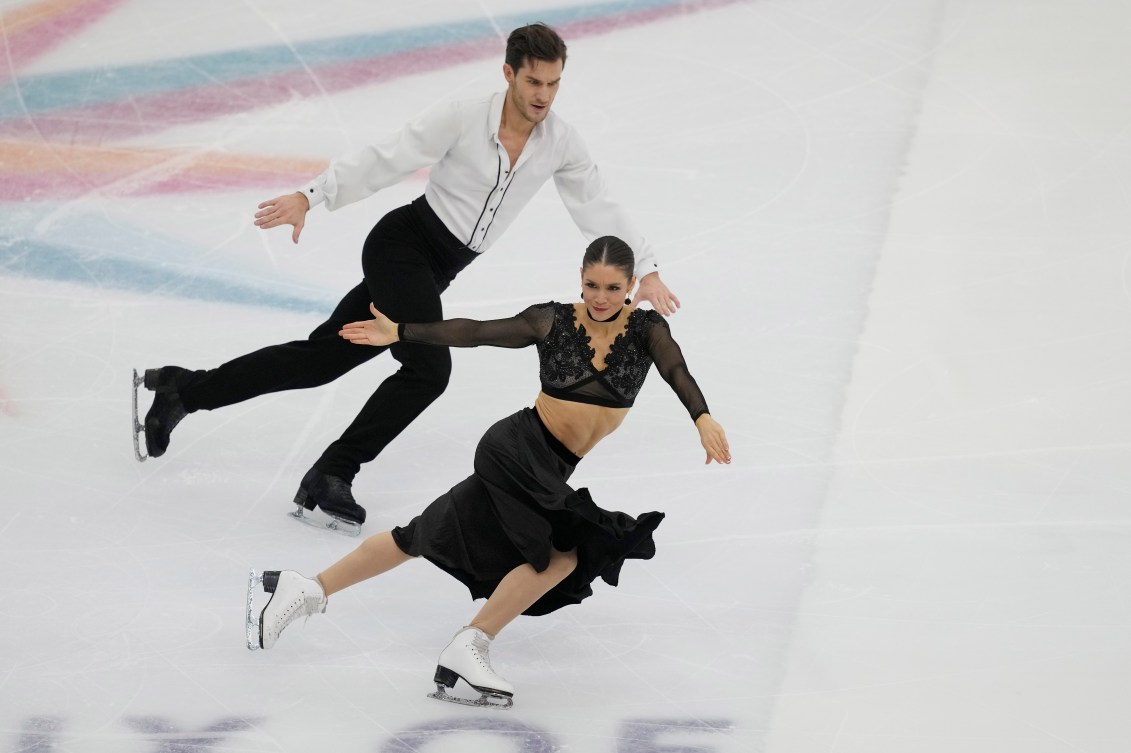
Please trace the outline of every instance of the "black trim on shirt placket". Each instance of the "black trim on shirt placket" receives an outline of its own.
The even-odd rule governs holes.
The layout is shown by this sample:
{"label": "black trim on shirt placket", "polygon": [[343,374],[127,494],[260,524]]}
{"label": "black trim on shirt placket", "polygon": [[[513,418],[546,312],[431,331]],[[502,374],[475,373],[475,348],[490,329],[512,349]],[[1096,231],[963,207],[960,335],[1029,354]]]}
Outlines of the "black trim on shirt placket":
{"label": "black trim on shirt placket", "polygon": [[510,176],[510,180],[503,192],[498,204],[493,211],[491,218],[484,230],[482,234],[481,243],[485,240],[486,236],[498,213],[499,207],[500,209],[511,184],[513,184],[516,168],[512,168],[508,173]]}
{"label": "black trim on shirt placket", "polygon": [[487,210],[490,201],[493,195],[494,191],[498,188],[502,173],[501,162],[501,155],[497,154],[497,174],[496,183],[489,192],[479,216],[474,224],[472,230],[472,235],[466,244],[468,248],[471,248],[475,238],[475,233],[478,228],[479,224]]}

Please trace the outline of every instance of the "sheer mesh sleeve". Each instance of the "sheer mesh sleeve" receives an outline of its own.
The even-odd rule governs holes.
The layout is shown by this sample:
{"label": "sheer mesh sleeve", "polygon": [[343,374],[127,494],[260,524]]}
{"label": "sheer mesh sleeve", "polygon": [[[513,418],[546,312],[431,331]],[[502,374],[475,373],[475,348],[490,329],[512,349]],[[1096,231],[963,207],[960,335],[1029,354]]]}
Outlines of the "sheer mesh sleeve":
{"label": "sheer mesh sleeve", "polygon": [[703,414],[709,412],[705,399],[696,382],[689,371],[680,348],[671,336],[668,322],[656,311],[649,311],[648,316],[649,327],[646,336],[647,347],[659,374],[671,387],[688,411],[693,421]]}
{"label": "sheer mesh sleeve", "polygon": [[428,323],[402,323],[398,325],[398,333],[401,341],[456,347],[492,346],[510,348],[521,348],[540,342],[548,335],[553,323],[554,313],[552,304],[538,304],[529,307],[514,317],[485,321],[457,318]]}

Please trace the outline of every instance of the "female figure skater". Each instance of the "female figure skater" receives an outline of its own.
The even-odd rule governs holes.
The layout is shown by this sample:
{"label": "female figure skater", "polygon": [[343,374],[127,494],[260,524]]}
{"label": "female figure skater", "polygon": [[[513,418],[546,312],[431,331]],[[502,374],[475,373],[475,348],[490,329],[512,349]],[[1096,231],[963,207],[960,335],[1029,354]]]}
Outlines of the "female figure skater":
{"label": "female figure skater", "polygon": [[[510,707],[514,687],[492,669],[487,648],[496,635],[519,614],[542,615],[587,597],[597,576],[615,587],[625,558],[648,559],[656,553],[652,535],[664,514],[650,511],[637,518],[597,507],[586,489],[575,490],[566,483],[579,460],[623,422],[653,362],[689,412],[710,462],[730,463],[731,457],[724,430],[712,417],[664,318],[654,311],[631,308],[626,297],[635,284],[633,251],[619,238],[604,236],[588,246],[581,269],[582,303],[539,303],[511,318],[488,321],[454,319],[428,323],[394,323],[371,306],[375,319],[344,325],[340,336],[358,345],[382,346],[401,341],[450,346],[538,347],[542,388],[533,406],[495,423],[476,447],[473,474],[437,499],[407,525],[369,537],[352,552],[312,579],[291,571],[253,572],[248,594],[248,648],[270,648],[294,619],[325,611],[327,596],[421,556],[466,584],[473,598],[488,597],[484,606],[441,653],[435,675],[437,690],[431,697],[478,706]],[[272,596],[257,618],[252,616],[251,587],[261,582]],[[471,701],[446,694],[461,678],[481,695]]]}

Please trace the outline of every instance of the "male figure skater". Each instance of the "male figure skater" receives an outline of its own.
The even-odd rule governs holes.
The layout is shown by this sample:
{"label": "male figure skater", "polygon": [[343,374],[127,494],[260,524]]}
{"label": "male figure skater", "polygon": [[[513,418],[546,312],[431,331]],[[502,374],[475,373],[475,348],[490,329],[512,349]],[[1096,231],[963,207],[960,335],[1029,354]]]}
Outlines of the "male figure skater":
{"label": "male figure skater", "polygon": [[626,240],[636,253],[639,287],[634,301],[648,300],[659,313],[672,315],[680,303],[660,279],[654,254],[620,207],[609,199],[602,176],[576,131],[551,112],[566,60],[566,45],[555,31],[542,23],[517,28],[508,37],[503,70],[507,89],[491,96],[436,105],[391,136],[332,162],[327,170],[300,191],[261,203],[254,222],[263,230],[289,224],[297,244],[309,209],[323,202],[331,211],[369,196],[424,167],[432,167],[424,195],[384,216],[370,232],[362,250],[363,281],[345,295],[329,318],[304,340],[266,347],[209,370],[193,371],[176,366],[148,369],[143,378],[135,376],[135,392],[140,383],[157,394],[142,426],[135,425],[135,446],[142,432],[149,458],[165,454],[173,428],[190,412],[215,409],[271,392],[324,385],[388,348],[401,368],[382,382],[341,437],[330,445],[303,478],[295,499],[300,510],[319,508],[332,517],[329,526],[357,534],[366,514],[350,489],[354,476],[446,389],[452,364],[447,348],[399,342],[385,348],[356,348],[337,335],[343,324],[367,318],[371,302],[396,321],[429,322],[443,319],[440,295],[460,271],[490,248],[544,183],[552,177],[566,209],[588,241],[612,233]]}

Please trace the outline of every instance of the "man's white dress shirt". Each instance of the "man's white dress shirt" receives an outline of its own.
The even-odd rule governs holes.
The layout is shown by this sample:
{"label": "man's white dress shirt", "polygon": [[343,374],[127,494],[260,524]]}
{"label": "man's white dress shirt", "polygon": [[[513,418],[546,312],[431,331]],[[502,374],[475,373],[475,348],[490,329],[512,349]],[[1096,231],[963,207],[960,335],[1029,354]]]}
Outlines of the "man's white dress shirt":
{"label": "man's white dress shirt", "polygon": [[498,138],[505,92],[478,99],[449,102],[431,108],[391,136],[331,162],[327,170],[302,189],[312,207],[324,201],[331,211],[369,196],[400,181],[421,168],[432,167],[425,191],[427,202],[449,230],[473,251],[484,253],[505,231],[544,183],[552,177],[567,210],[587,241],[611,234],[627,242],[635,253],[637,278],[659,270],[655,257],[645,238],[637,231],[622,208],[609,198],[605,182],[577,131],[551,112],[533,130],[516,164],[512,166],[506,150]]}

